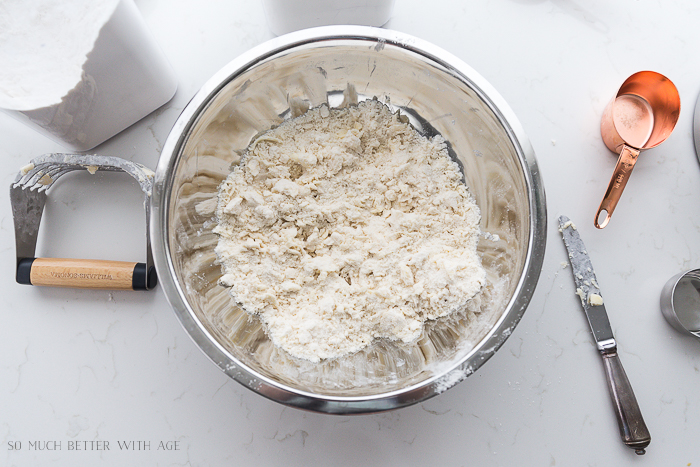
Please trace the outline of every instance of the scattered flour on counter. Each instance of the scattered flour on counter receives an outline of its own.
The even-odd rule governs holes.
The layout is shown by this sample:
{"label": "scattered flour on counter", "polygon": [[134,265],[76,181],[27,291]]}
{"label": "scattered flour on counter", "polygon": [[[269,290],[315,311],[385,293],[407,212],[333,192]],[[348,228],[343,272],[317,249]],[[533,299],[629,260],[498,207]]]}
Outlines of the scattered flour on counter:
{"label": "scattered flour on counter", "polygon": [[449,157],[443,138],[426,139],[378,101],[367,101],[355,106],[338,110],[321,106],[285,123],[254,140],[242,162],[220,186],[217,211],[219,243],[216,249],[224,274],[220,281],[249,314],[259,314],[273,343],[297,357],[313,361],[337,357],[360,350],[379,337],[408,343],[419,337],[425,321],[441,317],[463,307],[485,284],[486,276],[476,251],[479,234],[480,210],[462,182],[461,170]]}

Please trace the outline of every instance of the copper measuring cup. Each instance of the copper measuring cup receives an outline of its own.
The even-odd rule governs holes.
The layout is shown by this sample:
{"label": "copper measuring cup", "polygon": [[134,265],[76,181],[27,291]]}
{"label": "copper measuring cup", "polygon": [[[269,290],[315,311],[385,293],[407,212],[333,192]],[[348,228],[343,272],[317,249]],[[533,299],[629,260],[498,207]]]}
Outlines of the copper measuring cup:
{"label": "copper measuring cup", "polygon": [[[614,98],[609,102],[604,111],[601,122],[601,134],[606,147],[613,152],[620,154],[618,161],[604,197],[597,211],[594,222],[596,228],[601,229],[607,225],[624,189],[641,150],[652,148],[666,140],[674,128],[680,114],[680,97],[674,84],[666,77],[658,73],[650,71],[641,71],[630,76],[622,85]],[[601,222],[602,213],[606,214]]]}

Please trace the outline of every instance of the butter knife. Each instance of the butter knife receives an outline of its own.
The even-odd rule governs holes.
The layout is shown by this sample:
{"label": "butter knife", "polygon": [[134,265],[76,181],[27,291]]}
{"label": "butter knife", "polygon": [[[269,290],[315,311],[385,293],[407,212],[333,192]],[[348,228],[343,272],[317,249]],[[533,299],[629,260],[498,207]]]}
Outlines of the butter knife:
{"label": "butter knife", "polygon": [[613,402],[621,436],[624,443],[640,455],[645,454],[645,449],[650,443],[651,437],[643,418],[632,388],[620,361],[617,351],[617,344],[613,334],[596,277],[588,254],[574,224],[565,216],[559,216],[559,226],[569,257],[576,286],[576,292],[580,299],[594,337],[598,349],[602,355],[609,389]]}

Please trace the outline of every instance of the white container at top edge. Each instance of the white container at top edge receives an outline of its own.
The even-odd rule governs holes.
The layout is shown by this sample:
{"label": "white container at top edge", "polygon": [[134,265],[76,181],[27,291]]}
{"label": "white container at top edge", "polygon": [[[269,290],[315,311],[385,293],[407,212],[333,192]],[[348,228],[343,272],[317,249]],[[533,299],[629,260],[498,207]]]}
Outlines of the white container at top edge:
{"label": "white container at top edge", "polygon": [[130,126],[170,100],[176,92],[177,84],[171,66],[151,35],[133,0],[120,0],[109,18],[100,30],[96,40],[83,65],[81,80],[56,104],[28,110],[2,109],[12,116],[73,151],[86,151],[91,149]]}
{"label": "white container at top edge", "polygon": [[380,27],[387,23],[391,16],[395,0],[263,0],[263,4],[270,30],[276,35],[280,35],[299,30],[318,26],[347,24]]}

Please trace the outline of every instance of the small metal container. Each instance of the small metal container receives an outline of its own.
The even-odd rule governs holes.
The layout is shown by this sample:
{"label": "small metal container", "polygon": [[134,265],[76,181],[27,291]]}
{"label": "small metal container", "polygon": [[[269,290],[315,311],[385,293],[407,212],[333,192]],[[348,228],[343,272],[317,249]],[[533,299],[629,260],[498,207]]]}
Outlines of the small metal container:
{"label": "small metal container", "polygon": [[[173,127],[158,162],[152,196],[151,236],[156,266],[162,287],[179,320],[197,345],[230,377],[261,395],[287,405],[315,411],[340,414],[375,412],[414,404],[447,390],[479,368],[506,340],[520,320],[534,292],[543,262],[546,234],[545,195],[534,153],[525,133],[507,104],[483,78],[458,58],[437,47],[407,34],[367,27],[333,26],[301,31],[273,39],[240,56],[214,75],[192,99]],[[238,162],[253,138],[291,117],[295,109],[328,105],[332,107],[375,97],[400,112],[425,136],[440,134],[449,142],[450,153],[463,169],[465,181],[481,210],[484,236],[477,246],[489,281],[479,299],[449,317],[430,322],[417,342],[405,345],[380,340],[360,352],[318,364],[292,358],[271,343],[259,321],[237,306],[217,280],[222,274],[214,250],[217,242],[214,213],[218,186]]]}
{"label": "small metal container", "polygon": [[683,334],[689,335],[700,338],[700,269],[695,269],[677,275],[673,277],[667,282],[662,290],[660,304],[662,313],[670,325]]}

